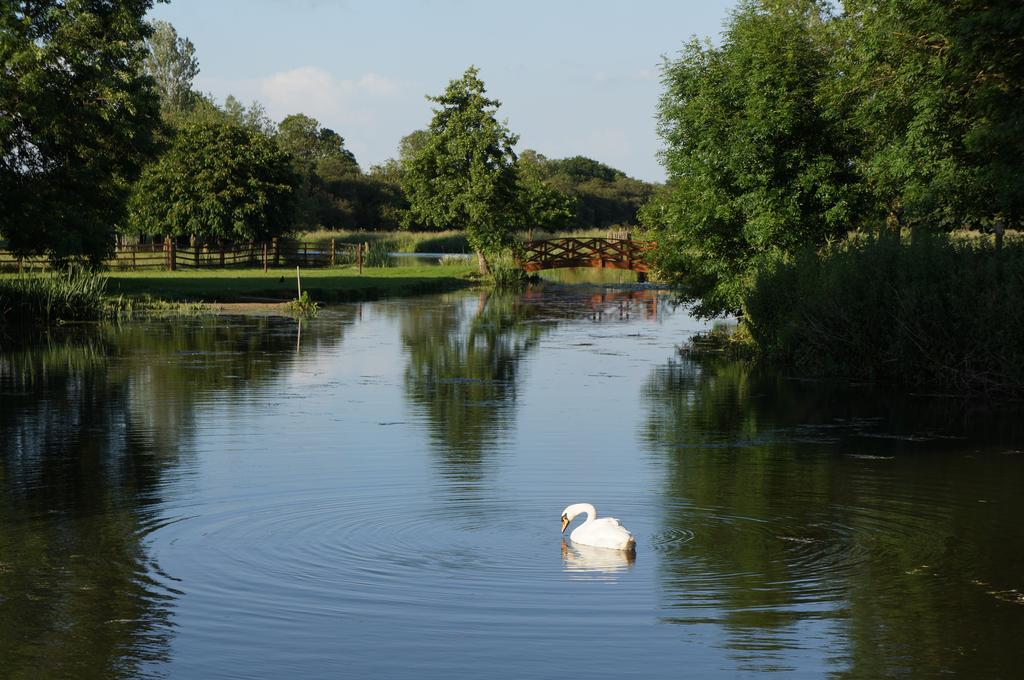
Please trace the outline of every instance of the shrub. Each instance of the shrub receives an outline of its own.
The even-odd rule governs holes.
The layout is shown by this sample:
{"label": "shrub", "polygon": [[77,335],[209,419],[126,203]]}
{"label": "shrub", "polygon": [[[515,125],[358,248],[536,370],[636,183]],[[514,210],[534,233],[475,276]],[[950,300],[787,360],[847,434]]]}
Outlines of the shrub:
{"label": "shrub", "polygon": [[26,274],[0,279],[0,324],[9,325],[46,324],[62,321],[91,320],[101,318],[104,314],[103,295],[107,279],[90,271],[74,269],[44,274]]}
{"label": "shrub", "polygon": [[1012,241],[998,251],[988,242],[920,235],[907,245],[890,236],[846,243],[820,255],[808,251],[786,261],[777,260],[761,269],[746,300],[747,326],[762,355],[815,375],[936,387],[962,392],[990,392],[1024,394],[1024,307],[1019,303],[1024,295],[1024,244]]}

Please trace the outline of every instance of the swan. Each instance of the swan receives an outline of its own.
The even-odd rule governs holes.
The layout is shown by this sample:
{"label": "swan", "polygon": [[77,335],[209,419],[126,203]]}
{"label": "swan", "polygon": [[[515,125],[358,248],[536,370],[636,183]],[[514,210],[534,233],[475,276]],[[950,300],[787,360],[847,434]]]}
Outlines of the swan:
{"label": "swan", "polygon": [[562,527],[562,534],[573,519],[581,513],[587,513],[587,520],[571,532],[570,537],[573,543],[577,544],[610,549],[628,551],[635,551],[636,542],[631,533],[614,518],[605,518],[597,519],[597,512],[594,506],[588,503],[578,503],[567,506],[561,515]]}

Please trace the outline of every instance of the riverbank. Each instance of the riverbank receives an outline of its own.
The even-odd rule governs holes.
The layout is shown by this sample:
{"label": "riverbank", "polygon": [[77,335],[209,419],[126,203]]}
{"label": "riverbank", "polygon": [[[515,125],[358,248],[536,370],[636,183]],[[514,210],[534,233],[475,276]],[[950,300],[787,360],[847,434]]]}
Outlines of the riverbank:
{"label": "riverbank", "polygon": [[[36,327],[71,321],[86,321],[128,316],[141,312],[173,313],[222,312],[292,313],[287,309],[288,302],[298,297],[295,269],[279,269],[265,272],[261,269],[239,270],[219,270],[183,271],[113,272],[97,275],[82,273],[0,274],[0,326],[7,332],[23,327]],[[471,263],[359,269],[353,268],[312,269],[300,271],[303,292],[314,302],[330,303],[410,296],[450,291],[477,285],[479,279]]]}
{"label": "riverbank", "polygon": [[[251,303],[256,305],[287,301],[297,297],[297,285],[295,269],[276,269],[265,272],[261,269],[233,270],[212,270],[164,272],[113,272],[106,274],[108,296],[123,296],[137,300],[159,300],[171,302],[193,302],[230,303],[234,306]],[[352,301],[443,292],[475,285],[474,266],[469,264],[439,265],[378,268],[364,268],[361,273],[355,268],[341,268],[300,270],[302,289],[314,301],[324,303]]]}
{"label": "riverbank", "polygon": [[971,240],[921,235],[911,243],[885,237],[843,244],[821,253],[810,251],[763,268],[745,298],[744,326],[761,359],[801,376],[903,386],[947,393],[1024,397],[1024,312],[1019,300],[1024,293],[1024,241],[1008,240],[1001,248],[983,239]]}

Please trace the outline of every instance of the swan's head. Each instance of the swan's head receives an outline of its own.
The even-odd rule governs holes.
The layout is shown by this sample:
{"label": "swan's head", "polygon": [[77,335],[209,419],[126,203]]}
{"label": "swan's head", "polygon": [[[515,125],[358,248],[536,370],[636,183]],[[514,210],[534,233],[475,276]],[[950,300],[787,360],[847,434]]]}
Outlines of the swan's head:
{"label": "swan's head", "polygon": [[578,503],[567,506],[561,515],[562,527],[562,533],[564,533],[570,522],[578,515],[585,512],[596,513],[591,505],[583,503]]}

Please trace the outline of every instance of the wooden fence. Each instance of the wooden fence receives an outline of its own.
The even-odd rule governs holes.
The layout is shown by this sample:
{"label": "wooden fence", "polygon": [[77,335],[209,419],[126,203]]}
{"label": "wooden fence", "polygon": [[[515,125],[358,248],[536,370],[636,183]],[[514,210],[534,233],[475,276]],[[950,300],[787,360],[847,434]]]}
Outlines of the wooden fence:
{"label": "wooden fence", "polygon": [[[140,244],[117,244],[114,256],[104,261],[104,266],[112,270],[163,270],[223,268],[248,268],[261,267],[265,270],[274,267],[326,267],[352,265],[362,268],[364,246],[358,244],[338,243],[334,240],[322,242],[307,242],[288,239],[274,239],[268,242],[239,244],[224,242],[180,246],[168,238],[162,243]],[[18,258],[10,251],[0,248],[0,271],[26,271],[48,269],[49,263],[45,257]]]}

